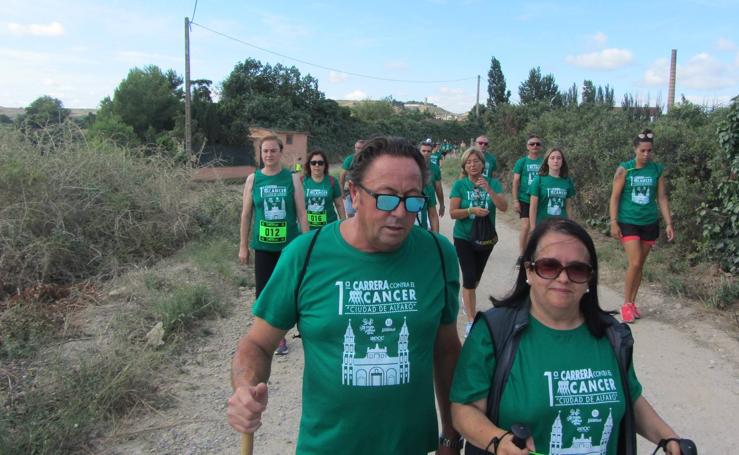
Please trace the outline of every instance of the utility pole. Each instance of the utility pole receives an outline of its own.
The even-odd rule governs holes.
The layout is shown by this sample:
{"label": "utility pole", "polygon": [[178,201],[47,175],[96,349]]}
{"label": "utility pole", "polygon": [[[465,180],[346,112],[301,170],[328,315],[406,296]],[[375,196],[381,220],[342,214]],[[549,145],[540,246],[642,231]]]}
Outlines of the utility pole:
{"label": "utility pole", "polygon": [[479,121],[480,116],[479,111],[479,107],[480,87],[480,75],[478,75],[477,78],[477,92],[475,109],[476,111],[476,117]]}
{"label": "utility pole", "polygon": [[190,83],[190,47],[189,36],[190,22],[188,16],[185,19],[185,150],[189,160],[192,155],[192,142],[191,119],[191,106]]}

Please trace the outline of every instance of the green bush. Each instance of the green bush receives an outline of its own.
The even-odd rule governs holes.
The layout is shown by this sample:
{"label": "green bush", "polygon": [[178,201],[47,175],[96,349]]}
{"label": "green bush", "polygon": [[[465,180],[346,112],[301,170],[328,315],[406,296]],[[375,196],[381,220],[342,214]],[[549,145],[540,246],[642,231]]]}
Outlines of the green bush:
{"label": "green bush", "polygon": [[68,282],[97,275],[110,276],[134,262],[155,260],[174,251],[195,236],[207,232],[236,230],[239,195],[216,184],[195,186],[189,181],[193,170],[158,154],[143,156],[134,149],[124,149],[111,145],[90,146],[80,132],[69,125],[70,132],[45,142],[36,139],[44,134],[43,129],[33,138],[14,130],[0,129],[0,292],[13,292],[38,282]]}
{"label": "green bush", "polygon": [[211,291],[208,287],[201,285],[177,287],[171,294],[152,304],[154,312],[162,322],[166,337],[190,327],[197,321],[204,318],[224,314],[225,310],[223,304]]}

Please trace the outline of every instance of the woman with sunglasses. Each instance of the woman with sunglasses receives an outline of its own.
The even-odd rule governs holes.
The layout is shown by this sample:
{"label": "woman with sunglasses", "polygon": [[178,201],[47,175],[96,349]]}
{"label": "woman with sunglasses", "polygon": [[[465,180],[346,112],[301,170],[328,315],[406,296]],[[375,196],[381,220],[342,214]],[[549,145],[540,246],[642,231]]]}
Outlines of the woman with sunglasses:
{"label": "woman with sunglasses", "polygon": [[503,194],[502,184],[495,178],[486,179],[482,174],[485,168],[485,157],[479,149],[471,147],[462,156],[462,173],[464,177],[454,182],[450,195],[450,215],[455,221],[453,232],[454,244],[458,255],[463,277],[463,284],[462,295],[465,312],[468,320],[465,329],[465,336],[468,334],[476,313],[476,289],[482,276],[487,261],[493,249],[478,250],[471,241],[473,222],[476,217],[489,217],[493,226],[495,226],[495,210],[507,211],[507,202]]}
{"label": "woman with sunglasses", "polygon": [[344,220],[345,216],[341,190],[336,179],[329,174],[329,163],[323,150],[317,149],[309,153],[303,179],[303,184],[305,195],[305,203],[307,214],[307,218],[311,231],[327,224],[337,220],[337,211],[340,219]]}
{"label": "woman with sunglasses", "polygon": [[568,166],[562,151],[557,148],[551,148],[545,155],[537,176],[533,180],[529,188],[531,216],[529,218],[530,230],[534,229],[536,225],[549,217],[556,216],[566,218],[572,213],[572,198],[575,194],[574,185],[568,175]]}
{"label": "woman with sunglasses", "polygon": [[614,177],[609,207],[611,236],[621,241],[627,256],[628,261],[624,289],[624,302],[621,308],[621,315],[624,322],[632,323],[641,316],[635,302],[640,283],[645,262],[659,235],[658,218],[660,211],[666,225],[665,230],[668,242],[674,240],[674,233],[666,189],[666,173],[662,165],[652,161],[652,154],[654,134],[650,129],[644,129],[633,141],[635,158],[629,161],[620,163]]}
{"label": "woman with sunglasses", "polygon": [[[594,245],[588,233],[573,221],[560,218],[549,218],[536,226],[524,250],[524,261],[511,294],[476,319],[455,369],[451,395],[453,423],[467,441],[467,453],[486,453],[528,455],[530,451],[553,454],[567,453],[636,454],[636,432],[653,442],[677,437],[676,433],[662,420],[643,396],[630,356],[622,354],[634,343],[629,329],[600,308],[598,298],[598,264]],[[516,423],[524,425],[531,431],[523,449],[516,446],[511,431]],[[502,382],[493,381],[497,363],[510,365]],[[510,355],[502,354],[497,358],[493,338],[510,347]],[[676,455],[681,454],[676,440],[667,443],[666,453]],[[621,341],[618,355],[610,338],[616,334]],[[511,325],[487,323],[502,315]],[[497,406],[488,396],[498,396]],[[490,389],[495,382],[501,385],[494,390]]]}
{"label": "woman with sunglasses", "polygon": [[[282,166],[283,148],[282,141],[276,136],[270,135],[261,139],[259,147],[261,160],[263,167],[247,177],[244,187],[240,231],[239,259],[242,264],[248,264],[250,255],[247,240],[253,227],[251,246],[255,252],[254,266],[256,294],[258,298],[272,274],[282,251],[299,233],[308,231],[302,185],[299,175],[294,175]],[[280,341],[276,354],[285,355],[288,351],[285,338]]]}

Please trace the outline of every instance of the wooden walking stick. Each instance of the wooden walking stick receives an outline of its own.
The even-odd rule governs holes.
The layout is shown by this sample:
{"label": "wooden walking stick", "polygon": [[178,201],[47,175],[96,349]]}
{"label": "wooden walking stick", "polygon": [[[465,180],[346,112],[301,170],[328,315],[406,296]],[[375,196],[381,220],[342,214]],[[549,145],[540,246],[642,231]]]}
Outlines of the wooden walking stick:
{"label": "wooden walking stick", "polygon": [[241,455],[253,455],[253,434],[247,433],[243,433],[242,436],[241,451]]}

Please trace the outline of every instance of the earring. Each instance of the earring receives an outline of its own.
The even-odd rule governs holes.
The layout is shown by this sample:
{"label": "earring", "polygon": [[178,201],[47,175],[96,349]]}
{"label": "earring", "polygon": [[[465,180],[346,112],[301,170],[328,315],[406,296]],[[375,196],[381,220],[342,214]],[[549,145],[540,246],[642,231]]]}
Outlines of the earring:
{"label": "earring", "polygon": [[590,290],[588,287],[585,292],[588,293],[590,292]]}
{"label": "earring", "polygon": [[529,284],[530,286],[530,283],[528,279],[525,280],[526,284]]}

